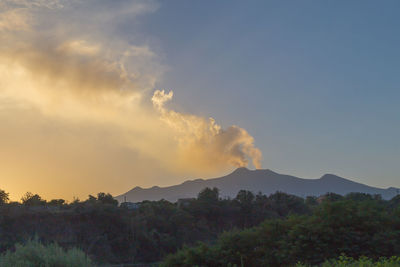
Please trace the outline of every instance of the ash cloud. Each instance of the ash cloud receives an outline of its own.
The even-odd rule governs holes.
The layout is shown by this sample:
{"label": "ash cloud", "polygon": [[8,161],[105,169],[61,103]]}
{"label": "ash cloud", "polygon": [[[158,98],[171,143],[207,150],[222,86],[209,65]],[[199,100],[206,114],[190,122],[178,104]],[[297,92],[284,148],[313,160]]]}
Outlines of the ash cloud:
{"label": "ash cloud", "polygon": [[0,171],[5,177],[3,184],[16,200],[27,191],[34,191],[48,198],[62,196],[70,199],[74,196],[84,197],[89,193],[104,191],[119,193],[133,185],[148,186],[156,184],[163,185],[178,182],[177,178],[186,175],[212,175],[236,166],[247,166],[250,160],[257,169],[261,167],[262,153],[254,146],[254,138],[244,129],[234,125],[224,129],[211,118],[205,118],[168,109],[165,104],[173,99],[173,92],[156,90],[150,100],[148,96],[161,81],[166,68],[149,46],[135,42],[135,36],[116,36],[118,21],[135,18],[155,11],[158,5],[155,1],[34,0],[0,1],[0,118],[2,122],[0,126]]}
{"label": "ash cloud", "polygon": [[261,168],[262,152],[254,146],[254,138],[244,129],[234,125],[224,129],[211,118],[205,118],[193,115],[180,113],[166,108],[165,103],[171,100],[173,96],[173,90],[167,93],[163,90],[156,90],[152,98],[153,104],[160,114],[161,119],[170,127],[176,131],[176,138],[179,144],[180,153],[183,160],[191,166],[190,162],[202,163],[202,168],[213,168],[217,169],[224,166],[227,163],[237,167],[244,167],[249,165],[248,159],[251,159],[253,164],[257,168]]}

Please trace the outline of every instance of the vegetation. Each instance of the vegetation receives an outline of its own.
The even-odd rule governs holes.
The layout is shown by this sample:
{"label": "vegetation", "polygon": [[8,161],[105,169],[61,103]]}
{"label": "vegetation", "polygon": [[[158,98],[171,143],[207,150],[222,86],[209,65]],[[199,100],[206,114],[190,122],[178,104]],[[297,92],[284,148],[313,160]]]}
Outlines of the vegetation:
{"label": "vegetation", "polygon": [[39,195],[35,194],[30,193],[32,192],[27,192],[21,199],[22,204],[23,204],[26,206],[36,206],[45,205],[46,203],[46,201],[42,199]]}
{"label": "vegetation", "polygon": [[17,266],[21,267],[30,266],[41,266],[74,267],[82,267],[93,266],[90,260],[82,251],[74,248],[66,251],[56,244],[52,244],[45,246],[36,240],[32,240],[24,244],[17,244],[15,251],[9,251],[0,257],[0,267],[13,267]]}
{"label": "vegetation", "polygon": [[9,194],[4,191],[5,190],[0,190],[0,205],[5,204],[9,201]]}
{"label": "vegetation", "polygon": [[[345,255],[341,255],[338,259],[333,260],[329,260],[320,265],[322,267],[396,267],[400,266],[400,257],[396,257],[396,256],[389,258],[380,258],[379,260],[375,261],[366,257],[361,257],[357,260],[354,259],[350,257],[346,257]],[[300,264],[300,263],[295,266],[298,267],[310,267],[310,265]]]}
{"label": "vegetation", "polygon": [[256,227],[238,231],[232,231],[222,234],[214,244],[201,243],[194,247],[187,247],[166,258],[164,266],[243,266],[292,266],[300,261],[307,265],[314,265],[323,263],[327,259],[336,258],[343,253],[356,259],[367,254],[372,260],[376,260],[383,256],[388,257],[395,255],[400,255],[400,215],[398,207],[390,208],[391,201],[385,202],[377,196],[371,196],[363,194],[351,194],[343,198],[325,198],[322,204],[316,207],[311,215],[291,215],[286,218],[267,220]]}
{"label": "vegetation", "polygon": [[[97,264],[142,263],[162,262],[166,266],[295,266],[299,261],[306,266],[325,264],[343,263],[344,258],[337,258],[343,254],[361,261],[377,261],[382,257],[400,256],[400,196],[387,201],[377,196],[355,193],[344,196],[329,194],[319,197],[309,197],[305,199],[280,192],[268,196],[241,190],[234,199],[220,199],[218,188],[206,188],[200,192],[197,198],[174,203],[163,200],[157,201],[144,201],[133,206],[121,205],[109,194],[100,193],[83,201],[76,199],[69,204],[61,199],[46,201],[37,195],[28,193],[18,202],[8,202],[8,194],[0,190],[7,196],[0,206],[0,253],[6,253],[2,259],[14,255],[11,251],[18,251],[23,247],[15,245],[36,237],[44,244],[59,244],[46,246],[35,244],[41,249],[52,249],[67,252],[77,246]],[[385,264],[397,258],[385,259]],[[337,260],[327,262],[328,258]],[[364,255],[370,257],[359,259]]]}

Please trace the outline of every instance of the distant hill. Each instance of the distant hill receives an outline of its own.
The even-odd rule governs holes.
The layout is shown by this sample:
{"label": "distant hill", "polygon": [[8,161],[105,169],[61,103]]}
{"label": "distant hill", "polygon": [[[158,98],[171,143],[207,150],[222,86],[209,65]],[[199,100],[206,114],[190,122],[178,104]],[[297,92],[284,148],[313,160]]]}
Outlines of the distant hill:
{"label": "distant hill", "polygon": [[397,189],[392,187],[384,189],[369,186],[359,183],[331,174],[326,174],[318,179],[305,179],[287,175],[280,174],[267,169],[263,170],[249,170],[246,168],[239,168],[230,174],[219,178],[190,180],[178,185],[166,187],[154,187],[145,189],[140,187],[136,187],[122,195],[115,197],[119,202],[124,201],[125,196],[127,201],[134,202],[139,202],[145,200],[157,200],[164,199],[173,202],[180,198],[185,198],[196,197],[199,192],[206,187],[217,187],[220,191],[221,197],[229,197],[234,198],[240,189],[250,190],[255,193],[261,192],[268,195],[280,191],[296,195],[303,197],[308,196],[319,196],[331,192],[343,195],[352,192],[359,192],[371,194],[380,194],[385,199],[389,199],[393,197],[397,194]]}

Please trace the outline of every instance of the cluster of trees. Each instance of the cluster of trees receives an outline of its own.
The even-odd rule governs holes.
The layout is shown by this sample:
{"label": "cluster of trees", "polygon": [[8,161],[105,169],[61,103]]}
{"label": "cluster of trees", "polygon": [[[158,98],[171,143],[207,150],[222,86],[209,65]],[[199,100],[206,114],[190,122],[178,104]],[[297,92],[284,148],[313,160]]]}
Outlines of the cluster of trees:
{"label": "cluster of trees", "polygon": [[303,199],[295,196],[279,193],[274,194],[269,197],[261,194],[256,195],[247,191],[242,191],[233,199],[220,199],[218,189],[206,188],[200,192],[196,199],[190,200],[183,205],[162,200],[158,201],[145,201],[141,202],[138,209],[132,210],[119,206],[117,201],[109,194],[100,193],[96,196],[90,196],[84,201],[77,200],[67,203],[60,199],[46,201],[36,194],[26,193],[19,203],[14,202],[8,203],[8,194],[0,206],[0,253],[13,248],[15,244],[23,242],[36,236],[45,244],[55,242],[64,248],[79,247],[97,263],[111,263],[154,262],[160,261],[167,255],[175,252],[184,245],[193,245],[198,241],[208,242],[216,239],[221,232],[238,228],[242,229],[256,225],[268,218],[279,218],[293,213],[302,215],[311,211]]}
{"label": "cluster of trees", "polygon": [[241,190],[234,199],[220,199],[218,188],[206,188],[199,193],[197,198],[176,203],[165,201],[142,201],[136,210],[121,206],[110,194],[100,193],[83,201],[78,200],[68,203],[60,199],[46,201],[37,195],[28,193],[22,198],[20,203],[9,202],[7,193],[0,191],[0,253],[15,248],[15,244],[22,243],[35,237],[44,244],[56,243],[66,250],[77,246],[97,264],[110,263],[149,263],[164,261],[165,266],[226,266],[230,265],[264,266],[295,265],[299,260],[305,264],[318,264],[327,259],[335,258],[342,253],[356,258],[362,255],[372,255],[372,259],[381,256],[400,255],[400,213],[398,208],[400,204],[400,196],[386,202],[377,196],[356,193],[343,196],[331,193],[319,198],[313,197],[302,198],[280,192],[268,196]]}
{"label": "cluster of trees", "polygon": [[[9,202],[9,193],[5,192],[6,191],[0,189],[0,205],[4,205],[8,204],[10,205],[17,206],[21,204],[25,206],[54,206],[63,207],[61,206],[68,207],[67,202],[63,199],[53,199],[49,201],[44,200],[42,197],[37,194],[34,194],[30,192],[25,193],[22,197],[20,202]],[[94,204],[98,203],[101,204],[110,204],[116,206],[118,205],[118,201],[114,199],[112,195],[108,193],[97,193],[97,197],[89,195],[85,203]],[[80,203],[79,199],[73,199],[75,200],[69,204],[73,205]]]}
{"label": "cluster of trees", "polygon": [[[223,233],[216,242],[210,243],[203,242],[193,247],[187,247],[166,258],[163,266],[293,266],[300,261],[306,266],[318,265],[329,259],[334,259],[343,254],[356,259],[366,255],[373,260],[377,260],[382,257],[390,257],[394,255],[400,255],[400,212],[399,203],[400,197],[396,197],[389,201],[384,201],[378,196],[372,196],[364,194],[353,193],[344,197],[334,194],[326,195],[323,202],[319,205],[310,198],[309,202],[315,204],[311,214],[299,215],[291,215],[285,218],[266,220],[258,226],[242,230],[236,230]],[[326,266],[341,266],[339,265],[329,265],[333,262],[325,262]],[[341,265],[345,266],[369,266],[367,265]]]}

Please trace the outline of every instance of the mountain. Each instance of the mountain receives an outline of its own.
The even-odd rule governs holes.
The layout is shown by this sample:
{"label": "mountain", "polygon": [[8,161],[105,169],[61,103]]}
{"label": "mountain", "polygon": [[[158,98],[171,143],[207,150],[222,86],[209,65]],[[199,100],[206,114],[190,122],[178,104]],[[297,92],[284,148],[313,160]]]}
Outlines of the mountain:
{"label": "mountain", "polygon": [[139,202],[145,200],[157,200],[164,199],[173,202],[180,198],[187,198],[196,197],[199,192],[206,187],[217,187],[220,191],[220,196],[234,198],[240,189],[250,190],[255,193],[261,192],[268,195],[280,191],[296,195],[303,197],[308,196],[319,196],[331,192],[343,195],[352,192],[359,192],[371,194],[380,194],[385,199],[389,199],[395,196],[398,190],[392,187],[384,189],[369,186],[359,183],[331,174],[326,174],[318,179],[306,179],[277,173],[267,169],[263,170],[249,170],[246,168],[239,168],[230,174],[219,178],[209,179],[199,179],[186,181],[181,184],[167,187],[153,187],[145,189],[140,187],[136,187],[122,195],[115,197],[118,201],[123,202],[126,196],[126,200],[132,202]]}

